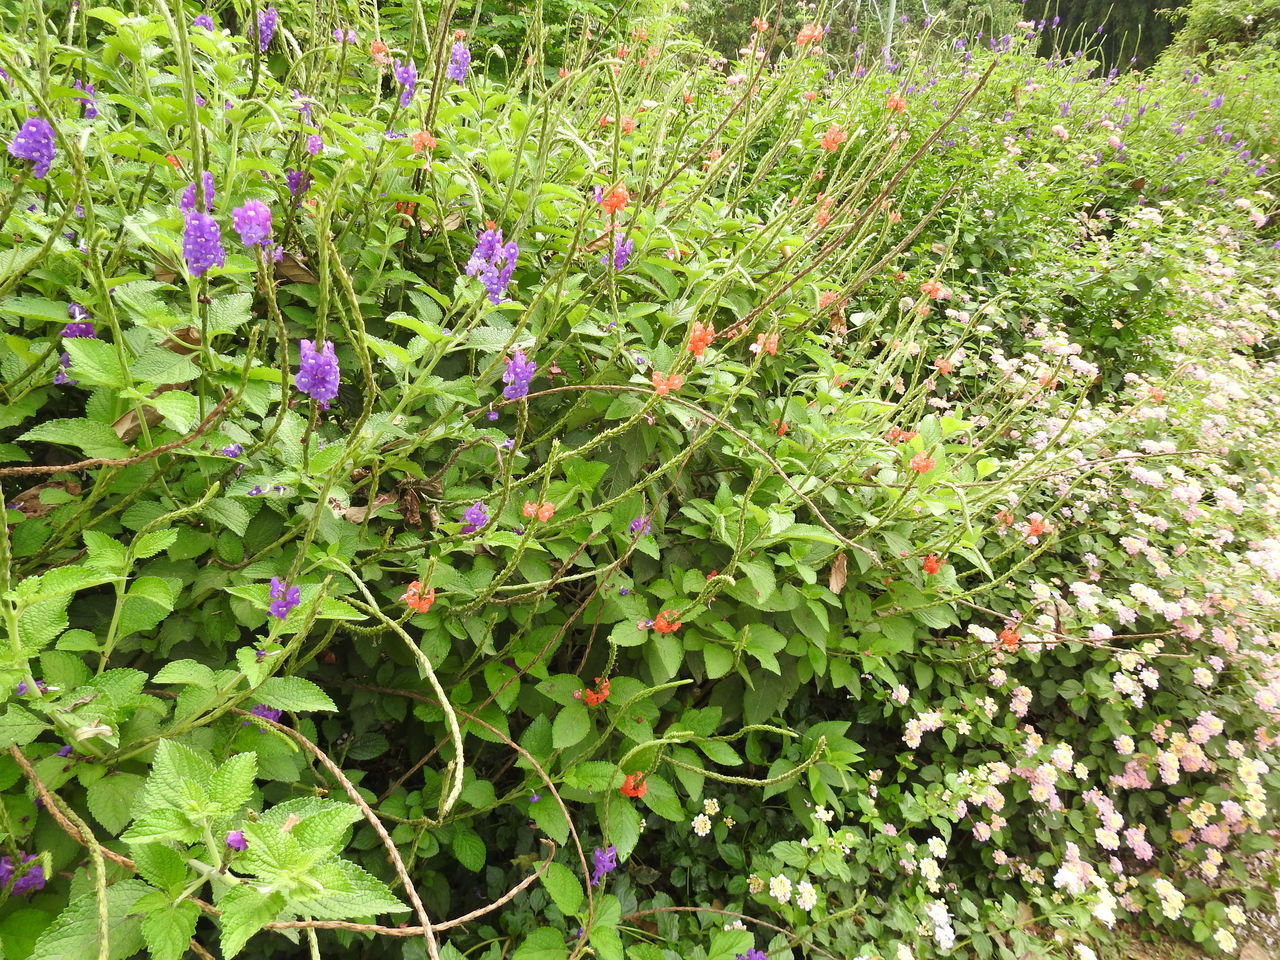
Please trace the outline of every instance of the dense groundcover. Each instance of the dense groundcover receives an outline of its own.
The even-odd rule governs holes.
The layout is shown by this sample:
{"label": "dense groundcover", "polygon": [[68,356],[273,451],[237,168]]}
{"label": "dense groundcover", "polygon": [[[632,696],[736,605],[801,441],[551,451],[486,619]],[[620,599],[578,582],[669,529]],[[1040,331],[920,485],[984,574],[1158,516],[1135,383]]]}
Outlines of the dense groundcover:
{"label": "dense groundcover", "polygon": [[1268,903],[1280,729],[1280,366],[1275,357],[1280,277],[1270,229],[1271,79],[1167,63],[1151,74],[1105,74],[1067,37],[1052,60],[1035,57],[1055,25],[1019,22],[997,37],[942,20],[901,24],[889,56],[825,53],[822,9],[794,30],[763,9],[740,59],[725,63],[666,15],[566,13],[552,51],[538,10],[526,11],[523,47],[491,48],[452,7],[48,3],[1,12],[0,481],[8,524],[0,542],[4,709],[0,717],[0,947],[5,960],[153,956],[666,960],[1095,956],[1124,928],[1233,954],[1249,914]]}

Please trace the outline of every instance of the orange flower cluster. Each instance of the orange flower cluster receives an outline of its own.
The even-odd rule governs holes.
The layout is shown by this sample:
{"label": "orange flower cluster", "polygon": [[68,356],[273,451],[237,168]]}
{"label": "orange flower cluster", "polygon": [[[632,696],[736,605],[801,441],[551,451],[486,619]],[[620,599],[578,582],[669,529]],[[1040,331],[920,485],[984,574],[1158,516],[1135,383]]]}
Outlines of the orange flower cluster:
{"label": "orange flower cluster", "polygon": [[421,153],[425,150],[432,150],[436,148],[437,144],[437,140],[425,130],[416,132],[411,139],[412,147],[415,154]]}
{"label": "orange flower cluster", "polygon": [[936,462],[934,458],[930,457],[922,451],[914,455],[909,462],[910,469],[915,472],[922,475],[930,471],[936,466]]}
{"label": "orange flower cluster", "polygon": [[930,554],[922,559],[922,570],[927,575],[935,575],[940,571],[942,566],[945,561],[941,559],[935,554]]}
{"label": "orange flower cluster", "polygon": [[777,333],[762,334],[758,335],[756,342],[751,345],[748,349],[754,354],[759,355],[762,350],[766,352],[772,356],[776,355],[779,343],[779,337]]}
{"label": "orange flower cluster", "polygon": [[842,130],[838,124],[832,124],[828,129],[822,138],[821,143],[823,149],[829,152],[833,152],[848,138],[848,134]]}
{"label": "orange flower cluster", "polygon": [[601,205],[602,211],[607,214],[614,214],[626,207],[631,198],[629,192],[623,184],[617,184],[602,198]]}
{"label": "orange flower cluster", "polygon": [[895,426],[890,429],[885,438],[887,442],[894,443],[900,443],[907,442],[918,436],[918,431],[905,430],[897,426]]}
{"label": "orange flower cluster", "polygon": [[825,33],[824,29],[819,25],[812,23],[806,23],[799,29],[796,39],[796,43],[801,46],[804,46],[822,39]]}
{"label": "orange flower cluster", "polygon": [[636,772],[625,775],[623,784],[619,791],[625,796],[635,798],[643,797],[647,791],[647,785],[645,782],[645,774],[642,772]]}
{"label": "orange flower cluster", "polygon": [[716,336],[716,331],[713,324],[705,325],[695,320],[690,336],[688,349],[695,357],[701,357],[706,349],[714,340]]}
{"label": "orange flower cluster", "polygon": [[595,678],[596,690],[587,689],[583,691],[583,699],[588,706],[597,706],[608,698],[610,691],[610,681],[607,679],[602,680],[599,676]]}
{"label": "orange flower cluster", "polygon": [[999,634],[999,639],[1004,646],[1010,648],[1015,648],[1021,639],[1020,632],[1011,626],[1006,626]]}
{"label": "orange flower cluster", "polygon": [[674,620],[670,619],[678,615],[678,611],[671,609],[661,611],[654,620],[653,627],[660,633],[666,634],[675,632],[682,626],[682,622],[678,620]]}
{"label": "orange flower cluster", "polygon": [[553,517],[556,508],[551,502],[542,502],[537,504],[526,500],[523,506],[522,512],[525,517],[534,518],[542,522],[547,522]]}
{"label": "orange flower cluster", "polygon": [[661,396],[667,395],[673,391],[678,391],[683,385],[683,376],[678,374],[666,375],[656,370],[651,373],[651,379],[656,393]]}
{"label": "orange flower cluster", "polygon": [[405,593],[401,598],[410,608],[419,613],[425,613],[430,610],[435,600],[435,587],[424,591],[422,581],[415,580],[408,585]]}
{"label": "orange flower cluster", "polygon": [[885,106],[889,110],[893,112],[901,113],[905,112],[907,106],[907,102],[905,98],[896,94],[892,94],[887,98]]}

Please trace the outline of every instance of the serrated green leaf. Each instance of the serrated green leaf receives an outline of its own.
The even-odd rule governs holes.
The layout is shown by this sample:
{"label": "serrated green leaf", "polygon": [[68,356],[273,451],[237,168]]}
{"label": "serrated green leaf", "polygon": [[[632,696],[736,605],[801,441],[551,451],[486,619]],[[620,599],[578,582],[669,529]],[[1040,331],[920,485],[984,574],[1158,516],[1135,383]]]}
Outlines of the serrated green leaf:
{"label": "serrated green leaf", "polygon": [[[96,892],[90,892],[72,901],[40,936],[29,960],[67,960],[74,958],[97,956],[98,932],[98,908]],[[128,915],[135,902],[149,891],[148,885],[138,880],[123,880],[107,888],[106,896],[110,921],[109,960],[124,960],[138,951],[143,945],[139,918]]]}
{"label": "serrated green leaf", "polygon": [[201,912],[194,902],[185,900],[148,912],[142,919],[141,930],[152,960],[180,960],[187,954],[190,940]]}
{"label": "serrated green leaf", "polygon": [[23,746],[35,740],[44,730],[48,729],[50,725],[16,704],[10,704],[0,720],[0,749],[15,745]]}
{"label": "serrated green leaf", "polygon": [[154,683],[189,684],[212,687],[214,683],[214,673],[210,668],[191,659],[183,659],[169,662],[163,666],[153,679]]}
{"label": "serrated green leaf", "polygon": [[512,960],[565,960],[570,955],[562,933],[550,928],[539,928],[530,933],[515,951]]}
{"label": "serrated green leaf", "polygon": [[228,960],[238,954],[248,940],[267,923],[272,921],[284,906],[284,897],[278,893],[264,895],[249,884],[240,884],[228,891],[218,902],[218,907],[223,911],[220,921],[221,933],[220,942],[224,956]]}
{"label": "serrated green leaf", "polygon": [[465,828],[459,828],[455,832],[451,842],[451,849],[458,862],[467,869],[473,872],[478,872],[483,869],[486,859],[486,848],[483,840],[474,832]]}
{"label": "serrated green leaf", "polygon": [[86,561],[90,566],[109,574],[118,574],[125,570],[127,547],[116,538],[97,531],[87,530],[82,534],[86,549]]}
{"label": "serrated green leaf", "polygon": [[71,364],[69,376],[85,385],[111,387],[119,390],[130,385],[131,380],[122,367],[116,347],[102,340],[90,338],[63,338],[63,349],[69,355]]}
{"label": "serrated green leaf", "polygon": [[332,700],[319,686],[304,678],[293,676],[267,678],[255,691],[254,695],[259,701],[275,708],[293,712],[314,711],[336,711],[337,707]]}
{"label": "serrated green leaf", "polygon": [[575,914],[581,906],[585,896],[581,882],[575,874],[565,866],[553,862],[547,868],[541,877],[541,882],[560,911],[566,915]]}
{"label": "serrated green leaf", "polygon": [[246,805],[252,795],[257,771],[257,753],[247,752],[234,755],[220,766],[210,781],[208,787],[209,797],[225,816],[234,815]]}
{"label": "serrated green leaf", "polygon": [[179,889],[184,885],[191,872],[182,855],[172,848],[160,843],[136,844],[132,849],[137,872],[151,884],[163,891]]}
{"label": "serrated green leaf", "polygon": [[134,804],[144,781],[144,777],[131,773],[109,773],[87,786],[87,805],[91,814],[112,834],[120,834],[131,818]]}
{"label": "serrated green leaf", "polygon": [[574,702],[561,709],[554,721],[552,731],[552,741],[555,749],[562,749],[575,745],[584,739],[590,731],[591,723],[587,709],[582,703]]}
{"label": "serrated green leaf", "polygon": [[201,830],[192,824],[182,813],[175,809],[164,808],[146,811],[140,814],[129,828],[122,834],[121,839],[131,844],[143,844],[174,840],[190,843],[201,838]]}
{"label": "serrated green leaf", "polygon": [[177,540],[178,530],[170,528],[152,531],[144,535],[133,545],[132,552],[135,557],[141,559],[148,558],[168,548]]}

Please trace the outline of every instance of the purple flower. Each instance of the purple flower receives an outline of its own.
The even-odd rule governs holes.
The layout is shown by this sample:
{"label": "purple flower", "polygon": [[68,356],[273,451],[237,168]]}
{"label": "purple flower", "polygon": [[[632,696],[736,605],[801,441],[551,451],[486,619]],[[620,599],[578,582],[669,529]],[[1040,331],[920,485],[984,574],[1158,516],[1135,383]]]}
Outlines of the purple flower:
{"label": "purple flower", "polygon": [[247,849],[248,844],[243,831],[237,830],[228,831],[225,837],[225,843],[228,848],[237,851],[243,851]]}
{"label": "purple flower", "polygon": [[225,262],[225,252],[221,243],[220,228],[212,216],[206,213],[192,211],[187,214],[183,240],[183,253],[193,277],[202,277],[211,267],[222,266]]}
{"label": "purple flower", "polygon": [[[275,722],[278,721],[282,714],[282,710],[260,704],[253,707],[250,712],[252,715]],[[250,725],[250,721],[244,721],[241,726]]]}
{"label": "purple flower", "polygon": [[82,322],[75,322],[67,324],[62,331],[61,336],[72,338],[96,338],[96,333],[93,322],[84,321]]}
{"label": "purple flower", "polygon": [[411,58],[402,66],[398,59],[393,62],[393,74],[397,82],[403,86],[399,102],[401,108],[407,107],[415,94],[417,75],[416,65]]}
{"label": "purple flower", "polygon": [[291,195],[297,199],[300,205],[301,197],[309,190],[313,180],[311,175],[302,170],[290,168],[286,173],[286,184]]}
{"label": "purple flower", "polygon": [[[206,169],[201,176],[203,187],[204,212],[208,213],[212,211],[215,194],[214,178],[212,173]],[[179,209],[185,213],[197,209],[196,183],[192,182],[185,187],[179,199]]]}
{"label": "purple flower", "polygon": [[651,519],[645,515],[641,515],[632,520],[629,526],[630,532],[642,536],[648,535],[651,530]]}
{"label": "purple flower", "polygon": [[504,299],[503,295],[509,283],[517,261],[519,249],[515,241],[503,243],[502,229],[490,226],[479,236],[465,269],[466,276],[479,276],[492,304],[497,305]]}
{"label": "purple flower", "polygon": [[471,60],[471,55],[467,46],[462,41],[456,41],[451,48],[451,55],[449,64],[446,70],[446,77],[461,84],[465,81]]}
{"label": "purple flower", "polygon": [[269,606],[269,614],[283,620],[287,617],[290,611],[300,603],[300,589],[296,586],[289,586],[277,577],[271,579],[270,596],[273,602]]}
{"label": "purple flower", "polygon": [[66,372],[70,367],[70,358],[68,352],[62,352],[59,359],[59,368],[55,373],[53,380],[54,385],[75,385],[79,382],[68,377]]}
{"label": "purple flower", "polygon": [[8,151],[13,158],[31,160],[34,165],[32,171],[36,179],[43,179],[48,172],[55,155],[54,131],[48,121],[40,117],[32,117],[25,122],[9,146]]}
{"label": "purple flower", "polygon": [[489,517],[486,506],[481,502],[477,502],[464,511],[463,517],[466,522],[460,532],[464,534],[474,533],[489,522]]}
{"label": "purple flower", "polygon": [[523,351],[517,349],[507,363],[507,367],[501,378],[508,386],[504,388],[503,395],[508,399],[518,399],[524,397],[528,394],[529,386],[537,367],[536,361],[527,360]]}
{"label": "purple flower", "polygon": [[357,42],[357,38],[356,31],[352,28],[347,28],[344,33],[343,28],[339,27],[334,29],[333,36],[336,43],[343,44],[341,43],[353,44]]}
{"label": "purple flower", "polygon": [[69,744],[66,744],[56,752],[54,756],[64,757],[68,757],[72,755],[73,751],[73,747]]}
{"label": "purple flower", "polygon": [[243,445],[239,443],[233,443],[220,449],[218,453],[222,456],[230,458],[237,458],[243,454]]}
{"label": "purple flower", "polygon": [[486,416],[489,421],[494,421],[498,420],[500,416],[499,411],[490,409],[492,410],[487,411]]}
{"label": "purple flower", "polygon": [[[624,240],[621,236],[615,237],[614,251],[612,256],[612,260],[615,270],[621,270],[626,266],[634,249],[634,241],[628,238]],[[601,257],[601,264],[608,266],[611,257],[605,252]]]}
{"label": "purple flower", "polygon": [[[47,884],[42,865],[36,864],[14,882],[11,893],[17,895],[35,892],[40,890]],[[15,872],[14,864],[9,856],[0,857],[0,886],[7,886]],[[35,854],[23,854],[21,862],[25,864],[35,859]]]}
{"label": "purple flower", "polygon": [[307,152],[313,156],[317,155],[323,150],[323,141],[321,136],[317,134],[313,134],[308,137],[307,144]]}
{"label": "purple flower", "polygon": [[591,885],[600,885],[605,876],[617,868],[617,853],[616,846],[611,845],[605,848],[596,848],[593,852],[593,871],[591,879]]}
{"label": "purple flower", "polygon": [[96,105],[95,86],[91,83],[83,83],[79,79],[73,82],[73,88],[80,90],[84,93],[83,97],[73,98],[84,105],[84,118],[91,120],[98,116],[98,110]]}
{"label": "purple flower", "polygon": [[542,798],[540,794],[535,791],[530,794],[529,799],[529,803],[532,804],[539,802]]}
{"label": "purple flower", "polygon": [[192,27],[202,27],[207,30],[212,31],[216,28],[214,22],[209,14],[204,13],[195,17],[192,22]]}
{"label": "purple flower", "polygon": [[340,379],[339,366],[332,341],[324,340],[321,351],[317,351],[313,340],[301,339],[299,371],[295,377],[295,384],[298,390],[316,400],[322,410],[328,410],[329,402],[337,396]]}
{"label": "purple flower", "polygon": [[245,246],[265,245],[270,238],[272,226],[272,217],[270,209],[259,200],[249,200],[241,207],[232,210],[232,218],[234,226]]}
{"label": "purple flower", "polygon": [[753,947],[748,950],[746,954],[739,954],[735,956],[735,960],[768,960],[767,954],[759,949]]}
{"label": "purple flower", "polygon": [[268,7],[258,13],[257,30],[260,52],[265,52],[271,43],[278,21],[278,11],[273,7]]}

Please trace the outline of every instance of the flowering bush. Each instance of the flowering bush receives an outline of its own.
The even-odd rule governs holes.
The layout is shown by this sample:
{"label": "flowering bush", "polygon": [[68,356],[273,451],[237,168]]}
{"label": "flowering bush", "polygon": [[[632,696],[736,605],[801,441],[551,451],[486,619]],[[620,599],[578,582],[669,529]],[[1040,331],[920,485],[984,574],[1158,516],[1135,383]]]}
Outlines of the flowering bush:
{"label": "flowering bush", "polygon": [[1266,892],[1278,789],[1280,601],[1277,277],[1267,186],[1270,121],[1236,80],[1185,72],[1101,77],[1083,54],[1032,55],[1052,24],[1020,23],[1017,34],[901,43],[926,55],[830,74],[819,21],[781,31],[758,17],[742,59],[727,63],[661,20],[607,25],[584,16],[563,64],[546,65],[537,29],[519,51],[483,49],[461,27],[391,10],[376,24],[283,5],[241,20],[95,7],[0,39],[10,124],[0,297],[0,478],[8,523],[0,540],[0,609],[6,630],[0,941],[6,957],[318,956],[761,960],[766,957],[1091,956],[1122,920],[1229,953]]}

